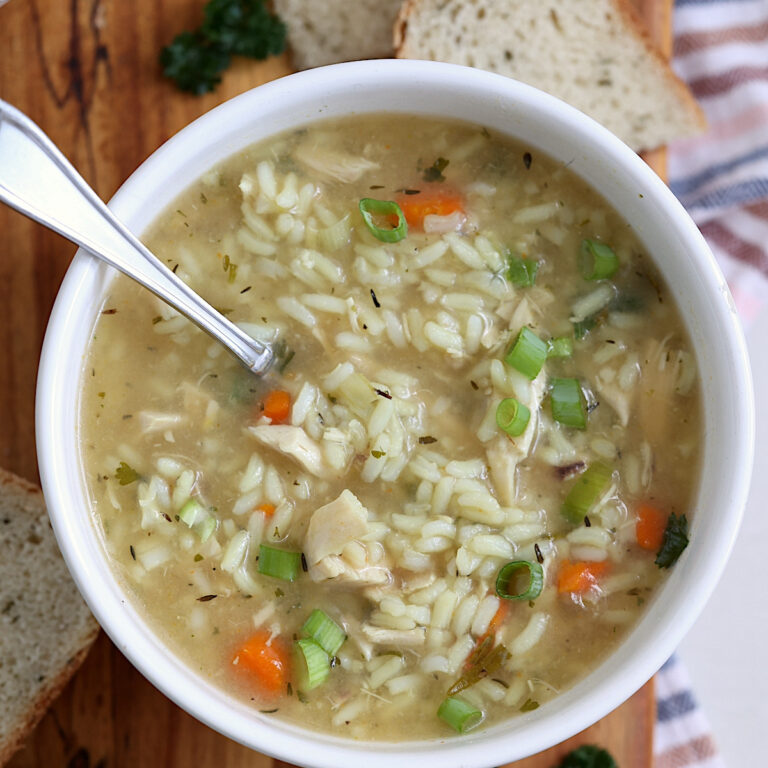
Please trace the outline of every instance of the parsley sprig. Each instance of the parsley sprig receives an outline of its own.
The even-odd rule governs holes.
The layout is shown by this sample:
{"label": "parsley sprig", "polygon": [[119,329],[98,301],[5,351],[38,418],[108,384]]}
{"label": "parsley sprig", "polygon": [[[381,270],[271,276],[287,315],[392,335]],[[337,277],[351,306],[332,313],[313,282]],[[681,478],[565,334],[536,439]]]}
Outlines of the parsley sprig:
{"label": "parsley sprig", "polygon": [[689,543],[688,532],[688,522],[685,514],[678,516],[673,513],[669,516],[663,538],[662,545],[655,560],[655,564],[662,568],[669,568],[675,563]]}
{"label": "parsley sprig", "polygon": [[164,75],[174,80],[180,89],[199,95],[212,91],[221,80],[221,73],[228,67],[232,55],[240,55],[258,59],[281,53],[285,49],[286,29],[279,17],[268,10],[263,0],[210,0],[205,7],[203,24],[196,31],[185,31],[176,36],[170,44],[162,49],[160,59]]}
{"label": "parsley sprig", "polygon": [[593,745],[583,745],[567,754],[557,768],[618,768],[614,758],[605,750]]}

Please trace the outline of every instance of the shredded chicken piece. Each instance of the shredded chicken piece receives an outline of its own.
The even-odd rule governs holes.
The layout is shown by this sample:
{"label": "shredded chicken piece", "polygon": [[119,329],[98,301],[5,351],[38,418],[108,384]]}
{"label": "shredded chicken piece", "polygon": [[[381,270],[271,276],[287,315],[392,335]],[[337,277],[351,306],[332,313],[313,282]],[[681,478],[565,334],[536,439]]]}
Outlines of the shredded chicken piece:
{"label": "shredded chicken piece", "polygon": [[320,446],[300,427],[285,425],[259,425],[248,428],[249,432],[261,443],[294,459],[309,472],[317,477],[326,478],[334,476],[334,472],[324,461]]}
{"label": "shredded chicken piece", "polygon": [[671,405],[681,373],[682,361],[680,354],[671,352],[668,345],[669,336],[660,342],[654,339],[648,340],[643,362],[641,366],[641,383],[639,403],[639,411],[642,427],[650,444],[658,444],[666,440],[668,428],[674,423],[668,416],[671,410]]}
{"label": "shredded chicken piece", "polygon": [[530,411],[530,420],[522,435],[515,437],[500,434],[489,443],[486,451],[491,477],[499,499],[503,506],[514,504],[515,492],[515,477],[517,464],[528,456],[538,428],[538,412],[545,393],[545,375],[541,373],[530,385],[528,397],[520,400]]}
{"label": "shredded chicken piece", "polygon": [[[384,563],[370,563],[370,552],[364,542],[360,541],[369,531],[367,510],[350,490],[344,490],[337,499],[315,510],[310,519],[304,542],[304,552],[309,569],[309,574],[313,581],[331,580],[364,586],[390,583],[391,573]],[[349,544],[357,544],[358,557],[352,562],[349,556]]]}
{"label": "shredded chicken piece", "polygon": [[336,150],[331,149],[321,144],[317,145],[303,144],[295,152],[296,159],[319,174],[346,183],[351,183],[360,179],[366,172],[380,169],[380,164],[358,155],[352,155]]}
{"label": "shredded chicken piece", "polygon": [[622,425],[626,427],[628,423],[632,398],[635,391],[627,391],[623,389],[615,383],[605,384],[598,379],[596,382],[596,388],[602,399],[612,408],[619,418]]}

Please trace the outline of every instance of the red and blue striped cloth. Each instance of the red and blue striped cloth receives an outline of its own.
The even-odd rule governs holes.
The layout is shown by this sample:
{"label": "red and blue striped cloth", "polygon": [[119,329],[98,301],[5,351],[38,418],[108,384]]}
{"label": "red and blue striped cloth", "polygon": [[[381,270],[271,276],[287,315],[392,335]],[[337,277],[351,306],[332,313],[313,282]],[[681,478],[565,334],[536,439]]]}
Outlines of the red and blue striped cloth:
{"label": "red and blue striped cloth", "polygon": [[[699,226],[725,273],[741,318],[746,326],[768,303],[768,0],[676,0],[674,18],[675,38],[673,68],[687,82],[708,117],[709,129],[701,136],[673,143],[669,148],[669,176],[671,188]],[[708,721],[696,702],[688,675],[676,656],[663,665],[656,678],[657,713],[654,768],[726,768],[719,754]]]}
{"label": "red and blue striped cloth", "polygon": [[697,223],[722,267],[745,326],[768,302],[768,0],[676,0],[674,18],[674,69],[689,85],[708,118],[710,128],[700,136],[671,144],[669,151],[669,185]]}

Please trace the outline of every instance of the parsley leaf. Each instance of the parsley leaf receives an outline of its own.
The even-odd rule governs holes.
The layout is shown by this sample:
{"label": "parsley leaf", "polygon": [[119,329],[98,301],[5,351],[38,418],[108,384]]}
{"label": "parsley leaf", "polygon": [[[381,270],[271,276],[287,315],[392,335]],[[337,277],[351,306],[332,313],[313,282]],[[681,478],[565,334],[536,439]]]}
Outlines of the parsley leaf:
{"label": "parsley leaf", "polygon": [[200,95],[213,90],[221,79],[221,73],[229,66],[231,55],[241,55],[261,59],[283,52],[286,41],[286,28],[282,21],[268,10],[264,0],[209,0],[204,11],[204,21],[201,27],[194,31],[185,31],[176,36],[171,44],[161,49],[160,60],[164,75],[174,80],[180,89]]}
{"label": "parsley leaf", "polygon": [[170,45],[163,48],[160,55],[160,61],[165,76],[173,79],[181,90],[200,95],[213,90],[220,81],[222,72],[230,63],[230,54],[218,45],[212,43],[199,31],[193,32],[185,31],[176,36]]}
{"label": "parsley leaf", "polygon": [[685,515],[676,516],[675,514],[670,514],[664,534],[662,545],[654,562],[661,568],[669,568],[675,563],[689,543],[688,532],[688,522]]}
{"label": "parsley leaf", "polygon": [[283,52],[285,46],[286,28],[278,16],[269,12],[263,0],[210,0],[205,8],[202,32],[209,40],[217,44],[230,53],[260,59]]}
{"label": "parsley leaf", "polygon": [[449,164],[449,160],[439,156],[430,167],[424,170],[423,175],[423,180],[426,182],[441,182],[445,181],[445,177],[442,173]]}
{"label": "parsley leaf", "polygon": [[567,754],[557,768],[619,768],[613,757],[605,750],[593,745],[584,745]]}
{"label": "parsley leaf", "polygon": [[118,481],[120,485],[128,485],[138,480],[140,476],[137,471],[130,466],[125,462],[121,461],[115,472],[115,477]]}

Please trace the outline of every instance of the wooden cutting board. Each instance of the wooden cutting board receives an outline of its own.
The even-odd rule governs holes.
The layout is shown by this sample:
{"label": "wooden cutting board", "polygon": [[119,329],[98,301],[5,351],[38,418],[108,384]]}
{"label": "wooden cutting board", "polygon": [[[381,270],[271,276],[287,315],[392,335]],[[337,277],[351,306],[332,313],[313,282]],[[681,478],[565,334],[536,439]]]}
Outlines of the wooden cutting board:
{"label": "wooden cutting board", "polygon": [[[263,63],[236,60],[216,92],[199,98],[181,94],[159,76],[158,51],[180,30],[198,25],[204,0],[12,0],[0,10],[0,96],[26,113],[45,130],[104,199],[108,199],[142,160],[184,125],[222,101],[291,70],[286,55]],[[247,750],[195,721],[152,687],[102,634],[79,672],[10,764],[11,768],[231,768],[284,768],[284,764]],[[0,371],[0,465],[34,481],[37,477],[34,438],[34,393],[39,351],[52,303],[75,249],[67,242],[0,205]],[[514,764],[514,768],[552,768],[561,755],[578,743],[598,743],[613,752],[621,768],[652,767],[653,687],[651,682],[601,722],[558,747]],[[656,44],[669,56],[671,44],[671,0],[634,0]],[[663,176],[665,171],[664,152],[654,152],[645,159]]]}

